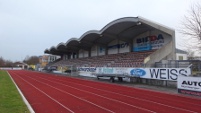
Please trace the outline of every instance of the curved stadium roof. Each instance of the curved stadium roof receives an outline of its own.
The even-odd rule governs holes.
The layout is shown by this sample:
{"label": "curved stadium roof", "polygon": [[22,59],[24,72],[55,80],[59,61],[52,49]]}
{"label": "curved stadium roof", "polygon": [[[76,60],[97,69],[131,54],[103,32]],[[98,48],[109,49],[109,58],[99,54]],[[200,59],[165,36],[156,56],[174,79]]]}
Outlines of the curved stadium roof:
{"label": "curved stadium roof", "polygon": [[134,37],[138,36],[138,35],[147,31],[158,29],[160,31],[170,35],[174,38],[174,30],[165,26],[155,23],[141,17],[124,17],[126,18],[121,18],[113,21],[109,23],[104,27],[100,30],[91,30],[86,32],[79,38],[73,38],[69,39],[66,43],[60,43],[56,46],[57,47],[53,46],[49,49],[45,49],[44,53],[57,55],[70,54],[75,53],[79,51],[79,49],[90,50],[90,48],[94,45],[106,46],[112,41],[116,39],[126,42],[130,43]]}

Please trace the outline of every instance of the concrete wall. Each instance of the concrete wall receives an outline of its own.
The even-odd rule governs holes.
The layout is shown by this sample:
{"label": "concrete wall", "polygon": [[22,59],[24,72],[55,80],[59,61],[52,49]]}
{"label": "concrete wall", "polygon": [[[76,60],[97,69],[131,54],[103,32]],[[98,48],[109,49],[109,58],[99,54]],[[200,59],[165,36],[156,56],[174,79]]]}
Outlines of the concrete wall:
{"label": "concrete wall", "polygon": [[95,44],[93,47],[92,45],[91,52],[91,56],[97,56],[98,54],[97,50],[98,52],[97,47]]}
{"label": "concrete wall", "polygon": [[118,44],[118,40],[113,40],[112,42],[108,44],[108,47],[113,46],[115,47],[109,48],[108,49],[108,54],[117,54],[118,52],[118,48],[114,46],[114,45]]}
{"label": "concrete wall", "polygon": [[173,41],[171,41],[171,42],[167,44],[160,49],[157,50],[157,51],[145,58],[144,62],[146,65],[146,67],[153,67],[155,64],[155,62],[159,62],[159,61],[167,59],[165,60],[172,60],[173,58],[171,57],[173,57],[171,53],[172,53],[173,43]]}

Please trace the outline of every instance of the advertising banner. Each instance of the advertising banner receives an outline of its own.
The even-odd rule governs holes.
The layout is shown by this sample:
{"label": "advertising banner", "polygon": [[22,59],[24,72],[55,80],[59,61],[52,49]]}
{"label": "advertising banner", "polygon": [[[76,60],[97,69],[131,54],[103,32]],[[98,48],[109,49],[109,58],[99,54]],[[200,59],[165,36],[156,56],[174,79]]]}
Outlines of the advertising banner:
{"label": "advertising banner", "polygon": [[150,79],[167,80],[173,81],[177,81],[178,76],[187,76],[191,74],[191,72],[190,68],[110,68],[107,67],[103,68],[97,68],[96,73],[99,74],[115,74],[119,75],[121,74],[126,76],[135,77],[145,78]]}
{"label": "advertising banner", "polygon": [[192,95],[201,96],[201,77],[184,77],[180,76],[179,75],[177,84],[178,92],[180,93]]}
{"label": "advertising banner", "polygon": [[177,81],[179,75],[180,76],[188,76],[192,73],[191,72],[190,68],[130,68],[129,71],[129,75],[132,76],[138,76],[142,78],[152,79],[165,80],[173,81]]}
{"label": "advertising banner", "polygon": [[93,67],[79,67],[78,70],[81,76],[82,74],[84,76],[89,75],[108,75],[114,75],[118,76],[118,75],[130,77],[137,77],[151,79],[166,80],[173,81],[177,81],[179,75],[180,76],[188,76],[192,73],[191,72],[190,68],[124,68],[116,67],[118,68],[108,67],[97,67],[99,68]]}
{"label": "advertising banner", "polygon": [[165,43],[165,40],[162,34],[157,34],[159,35],[154,35],[138,38],[137,38],[135,42],[137,43],[133,44],[136,46],[132,49],[135,51],[140,51],[149,50],[158,49],[162,47]]}
{"label": "advertising banner", "polygon": [[84,76],[94,77],[96,71],[96,67],[78,67],[77,69],[79,73],[79,75]]}

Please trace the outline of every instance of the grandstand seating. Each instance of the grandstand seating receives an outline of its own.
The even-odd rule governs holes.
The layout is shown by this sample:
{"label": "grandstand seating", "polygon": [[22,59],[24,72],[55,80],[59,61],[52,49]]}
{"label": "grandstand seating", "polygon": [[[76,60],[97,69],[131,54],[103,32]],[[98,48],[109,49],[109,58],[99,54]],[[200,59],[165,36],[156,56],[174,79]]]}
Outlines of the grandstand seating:
{"label": "grandstand seating", "polygon": [[75,65],[77,67],[142,67],[143,65],[144,58],[145,58],[149,55],[155,51],[156,50],[151,50],[153,51],[136,52],[129,52],[125,53],[113,54],[98,56],[82,58],[71,59],[65,60],[61,60],[53,64],[50,65],[54,66],[73,65]]}

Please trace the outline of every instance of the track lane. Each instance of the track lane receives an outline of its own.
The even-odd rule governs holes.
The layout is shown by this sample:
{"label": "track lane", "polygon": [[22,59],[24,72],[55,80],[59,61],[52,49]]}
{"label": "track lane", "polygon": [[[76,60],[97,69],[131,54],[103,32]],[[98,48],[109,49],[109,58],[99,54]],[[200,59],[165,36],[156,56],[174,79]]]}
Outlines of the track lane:
{"label": "track lane", "polygon": [[[74,91],[75,93],[73,94],[72,93],[72,89],[71,91],[70,89],[71,93],[69,93],[69,89],[66,90],[68,91],[65,91],[59,87],[54,87],[57,85],[55,84],[52,86],[43,81],[40,81],[36,79],[33,78],[35,78],[35,74],[34,76],[30,75],[20,75],[24,77],[22,78],[25,79],[29,82],[33,84],[35,86],[39,88],[47,94],[47,92],[49,92],[48,95],[50,95],[50,96],[64,105],[68,104],[66,103],[64,103],[58,99],[58,97],[62,97],[62,99],[68,99],[68,102],[70,97],[64,97],[64,95],[68,94],[72,96],[78,98],[81,100],[85,100],[85,102],[88,101],[89,102],[94,104],[90,105],[85,104],[87,103],[84,103],[84,104],[80,102],[76,104],[82,104],[79,106],[88,106],[88,108],[91,108],[87,111],[87,109],[81,112],[89,112],[91,111],[95,112],[99,112],[96,110],[98,106],[100,108],[105,110],[100,112],[107,112],[105,111],[113,112],[113,111],[121,113],[124,112],[139,112],[148,113],[152,112],[153,113],[151,110],[147,110],[142,108],[140,109],[137,107],[136,107],[133,109],[132,110],[130,106],[119,104],[117,101],[116,103],[114,102],[107,101],[97,98],[92,97],[94,96],[89,96],[89,97],[97,102],[100,102],[98,103],[105,106],[103,107],[102,107],[96,103],[94,103],[85,99],[82,99],[88,96],[88,95],[81,94],[80,92]],[[71,108],[72,106],[66,105],[70,108],[70,109],[76,112],[80,112],[81,111],[76,111],[72,108]],[[93,109],[92,110],[93,106],[91,105],[94,105],[96,106],[96,109]],[[57,92],[57,94],[53,95],[54,92]],[[71,101],[69,103],[72,105],[72,104]],[[80,97],[78,97],[77,95],[80,95]],[[82,95],[83,98],[80,98]],[[76,92],[78,94],[75,94]],[[72,95],[76,95],[77,96],[75,96]],[[74,106],[76,106],[77,105],[73,105]],[[59,91],[54,91],[57,90]],[[103,108],[106,107],[108,108]],[[51,92],[50,90],[51,88]],[[39,83],[36,83],[37,82]],[[110,109],[112,110],[109,110]]]}
{"label": "track lane", "polygon": [[[49,81],[48,85],[54,83],[54,87],[56,85],[58,85],[58,87],[63,87],[64,89],[68,86],[70,86],[72,91],[72,87],[77,88],[79,88],[76,90],[84,90],[85,92],[86,93],[90,93],[84,95],[89,95],[91,93],[95,93],[90,96],[83,97],[92,101],[94,101],[93,98],[94,94],[100,94],[100,92],[102,96],[116,100],[132,105],[136,105],[135,101],[137,102],[137,105],[145,107],[147,103],[148,104],[153,107],[149,109],[156,110],[158,109],[161,113],[160,109],[162,109],[158,103],[156,101],[154,104],[154,100],[155,102],[157,96],[153,96],[153,95],[148,96],[148,94],[147,93],[152,92],[149,94],[158,94],[157,92],[152,93],[154,92],[149,91],[144,95],[142,94],[147,91],[146,90],[142,90],[142,91],[139,89],[132,88],[116,85],[97,82],[79,79],[75,78],[67,77],[55,76],[51,76],[48,74],[37,73],[33,72],[25,71],[23,73],[30,77],[34,76],[34,79],[41,79],[45,80],[42,82]],[[194,104],[195,106],[195,108],[199,108],[200,104],[197,103],[201,103],[200,102],[199,98],[198,100],[189,98],[186,98],[191,100],[185,103],[186,104]],[[194,109],[186,110],[188,108],[182,108],[183,106],[187,106],[185,105],[178,107],[181,111],[185,112],[198,111]],[[159,93],[163,97],[161,97],[156,100],[160,100],[164,103],[163,96],[166,95],[170,96],[168,94]],[[77,94],[75,93],[79,91],[76,91],[72,93],[74,93],[77,95],[81,94],[84,92],[83,91]],[[170,106],[166,105],[165,106],[170,108],[168,109],[176,109],[173,107],[171,108]],[[154,97],[153,102],[150,99],[150,97]],[[183,101],[178,101],[181,103],[185,100],[180,99]],[[177,97],[185,99],[185,97]],[[194,100],[195,104],[191,102]],[[172,96],[176,97],[175,96],[175,95],[170,95]],[[92,97],[92,99],[92,100],[89,99],[91,99],[91,98],[88,97]],[[142,101],[144,101],[145,105],[143,103]],[[134,90],[135,89],[135,91],[131,91]],[[172,101],[171,98],[170,101]],[[140,103],[142,104],[138,104],[138,103]],[[87,92],[86,91],[90,90]],[[168,103],[171,104],[173,103]],[[155,104],[156,106],[153,105]],[[109,92],[108,90],[109,88]]]}
{"label": "track lane", "polygon": [[[197,105],[201,107],[201,105],[200,101],[201,99],[190,98],[190,97],[183,96],[172,94],[165,93],[156,91],[149,90],[147,89],[135,88],[127,87],[115,84],[106,83],[102,83],[96,84],[98,82],[96,81],[87,82],[90,80],[78,79],[80,78],[65,77],[61,77],[63,78],[62,80],[68,79],[67,80],[72,83],[77,83],[76,81],[78,80],[83,81],[82,83],[88,86],[92,86],[100,88],[106,90],[114,91],[114,92],[116,91],[125,93],[129,94],[132,93],[141,93],[141,94],[146,96],[150,96],[154,98],[157,98],[171,101],[178,102],[178,101],[184,103],[186,103],[192,105]],[[116,86],[114,87],[108,87],[108,85],[111,86]],[[135,89],[136,90],[131,90],[131,89]],[[184,101],[182,100],[187,99]],[[170,97],[172,98],[167,98]],[[158,96],[155,96],[156,95]]]}
{"label": "track lane", "polygon": [[[22,79],[21,79],[17,76],[16,76],[15,72],[11,71],[9,71],[9,73],[16,83],[26,98],[29,102],[32,107],[36,113],[57,113],[61,112],[72,113],[71,111],[66,111],[66,109],[61,106],[57,103],[51,99],[50,98],[39,91],[34,87],[28,83],[26,82]],[[50,108],[55,108],[53,109],[48,109]],[[37,100],[40,99],[40,101]]]}
{"label": "track lane", "polygon": [[[133,97],[124,95],[117,93],[112,92],[104,90],[101,91],[94,88],[93,89],[92,87],[93,91],[91,89],[89,90],[90,87],[86,87],[86,85],[72,86],[73,83],[69,84],[66,84],[70,81],[67,82],[66,80],[65,82],[61,81],[56,82],[56,80],[55,79],[51,79],[54,81],[51,81],[49,77],[46,79],[42,77],[36,76],[40,78],[38,79],[43,79],[50,82],[62,85],[68,87],[69,87],[76,90],[97,95],[100,97],[105,98],[116,100],[132,105],[142,106],[147,109],[154,111],[154,110],[158,112],[164,112],[164,109],[166,109],[165,112],[173,112],[171,111],[178,112],[197,112],[199,111],[199,107],[194,107],[197,109],[191,109],[189,110],[185,108],[179,107],[172,106],[155,102],[156,101],[145,100],[147,99],[137,98]],[[102,94],[103,95],[98,95],[98,94]],[[147,104],[149,104],[148,108],[147,105]],[[59,86],[57,87],[61,87],[63,86]],[[155,106],[151,105],[154,104]],[[65,88],[66,87],[62,88],[65,89]],[[78,88],[79,86],[79,90]]]}
{"label": "track lane", "polygon": [[[126,95],[128,97],[134,97],[142,100],[142,99],[146,101],[146,102],[149,101],[153,102],[155,104],[163,105],[171,108],[182,109],[188,111],[192,111],[199,112],[200,110],[200,103],[201,103],[200,99],[186,98],[188,97],[178,96],[165,94],[161,97],[157,96],[158,93],[160,94],[164,94],[159,92],[155,92],[154,91],[155,96],[151,95],[146,95],[152,91],[146,91],[148,92],[144,94],[139,91],[138,90],[140,89],[137,89],[137,92],[131,92],[131,90],[127,91],[122,91],[122,93],[127,93],[122,95]],[[62,82],[63,81],[67,83],[75,84],[79,84],[80,85],[78,82],[73,81],[73,82],[68,79],[68,77],[56,77],[58,78],[62,78],[62,80],[58,82]],[[183,99],[182,101],[178,101],[177,99],[172,100],[170,97],[169,99],[168,96],[172,96],[175,97]],[[112,87],[107,87],[109,86],[104,84],[103,82],[104,86],[99,87],[100,89],[104,87],[108,89]],[[90,88],[87,84],[88,82],[86,83],[82,83],[81,85]],[[90,84],[91,86],[96,87],[97,84],[100,85],[101,83],[99,84],[96,82],[95,82],[96,84]],[[123,90],[121,89],[113,91],[119,92],[117,93],[121,95],[119,90]],[[64,81],[66,79],[68,80],[68,82]],[[47,76],[48,78],[53,76]],[[85,80],[80,80],[83,81],[87,81]],[[81,86],[77,86],[75,87],[79,87]],[[191,100],[190,101],[190,102],[187,101]],[[191,102],[193,101],[194,103]],[[169,95],[167,96],[165,95]],[[84,84],[86,85],[83,85]]]}
{"label": "track lane", "polygon": [[[66,93],[55,91],[55,89],[53,89],[35,81],[28,78],[30,76],[26,76],[18,74],[14,76],[17,77],[27,83],[34,87],[39,91],[41,92],[46,96],[50,98],[55,101],[58,105],[57,106],[59,105],[66,109],[65,111],[62,111],[58,109],[59,111],[57,111],[58,113],[61,112],[88,112],[93,111],[97,113],[108,112],[113,112],[113,111],[102,108],[96,106],[92,106],[94,105],[90,103],[85,101],[80,101],[80,99],[76,98],[72,98],[72,95],[66,95]],[[50,112],[54,113],[56,112],[51,112],[55,109],[57,109],[56,107],[51,107],[53,108],[48,108],[48,113]],[[44,108],[46,108],[47,110],[46,106],[39,110],[41,111],[37,111],[40,113],[43,113]],[[41,98],[39,98],[38,100],[39,102]],[[46,101],[48,101],[47,99]]]}
{"label": "track lane", "polygon": [[[67,92],[77,96],[88,100],[89,101],[105,107],[105,108],[112,109],[113,111],[122,113],[123,112],[150,112],[154,113],[154,111],[138,106],[121,101],[120,101],[117,99],[109,98],[104,95],[95,94],[95,93],[84,90],[81,90],[78,88],[73,87],[65,85],[66,84],[57,83],[52,81],[46,80],[40,80],[37,78],[38,79],[33,79],[39,82],[44,83],[49,86],[62,92],[67,93]],[[67,88],[68,86],[68,90]],[[135,103],[137,103],[136,101]]]}
{"label": "track lane", "polygon": [[[57,84],[53,84],[52,82],[42,81],[37,78],[36,80],[35,77],[37,76],[25,76],[29,78],[29,82],[30,81],[31,81],[30,79],[35,80],[35,81],[52,88],[55,90],[57,90],[63,93],[68,94],[75,95],[80,98],[82,98],[79,100],[86,100],[92,103],[96,103],[93,105],[99,106],[103,106],[103,108],[109,110],[107,109],[111,109],[112,111],[121,113],[124,112],[143,112],[154,113],[153,111],[146,109],[145,109],[141,107],[137,107],[133,105],[128,104],[117,100],[113,100],[109,98],[105,99],[101,98],[96,95],[91,94],[78,91],[67,88]],[[93,112],[97,112],[95,111],[93,110]],[[44,88],[43,90],[45,90]],[[65,88],[65,92],[64,90]],[[58,92],[57,93],[58,95]]]}

